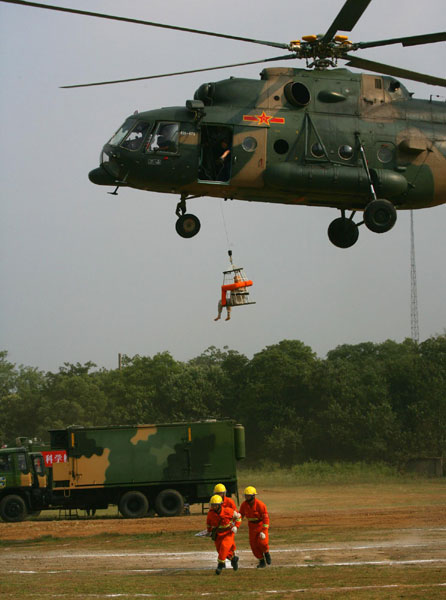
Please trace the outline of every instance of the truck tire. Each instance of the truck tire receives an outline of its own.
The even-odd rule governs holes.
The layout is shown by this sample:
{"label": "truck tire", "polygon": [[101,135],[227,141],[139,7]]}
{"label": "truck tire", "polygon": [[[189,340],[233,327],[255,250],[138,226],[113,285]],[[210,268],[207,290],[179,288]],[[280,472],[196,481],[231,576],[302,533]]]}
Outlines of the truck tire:
{"label": "truck tire", "polygon": [[26,518],[28,513],[27,508],[25,502],[21,496],[15,495],[9,495],[4,497],[0,503],[0,517],[6,522],[18,522],[22,521]]}
{"label": "truck tire", "polygon": [[161,490],[155,500],[155,509],[159,516],[166,517],[171,517],[180,515],[184,508],[184,498],[178,491],[171,489]]}
{"label": "truck tire", "polygon": [[119,512],[126,518],[141,518],[147,515],[149,507],[148,499],[144,494],[138,491],[129,491],[122,496],[119,503]]}

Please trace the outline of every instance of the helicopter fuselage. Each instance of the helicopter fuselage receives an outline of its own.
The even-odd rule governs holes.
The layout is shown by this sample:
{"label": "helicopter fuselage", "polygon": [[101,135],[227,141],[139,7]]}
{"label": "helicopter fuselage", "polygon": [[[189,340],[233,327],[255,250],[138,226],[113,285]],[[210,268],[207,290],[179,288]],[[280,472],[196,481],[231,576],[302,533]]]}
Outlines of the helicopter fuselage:
{"label": "helicopter fuselage", "polygon": [[[273,68],[263,70],[260,80],[234,78],[202,85],[185,107],[169,107],[132,115],[104,147],[100,167],[89,173],[90,181],[100,185],[125,186],[143,190],[180,195],[182,202],[191,197],[208,196],[230,199],[328,207],[354,211],[366,210],[372,200],[385,199],[372,223],[365,212],[365,224],[375,232],[384,232],[392,227],[396,219],[395,209],[417,209],[435,206],[446,202],[446,103],[432,100],[416,100],[396,79],[386,76],[353,73],[346,69],[311,71],[300,69]],[[348,247],[344,232],[333,236],[329,233],[330,240],[341,247]]]}
{"label": "helicopter fuselage", "polygon": [[[100,169],[93,170],[89,178],[96,184],[125,186],[156,192],[294,204],[317,205],[357,210],[363,209],[370,199],[370,187],[360,150],[362,145],[377,195],[391,200],[399,210],[428,207],[446,202],[446,103],[413,99],[401,84],[391,77],[353,73],[346,69],[315,71],[277,68],[263,70],[261,80],[234,78],[201,86],[195,94],[195,100],[204,103],[200,109],[173,107],[143,112],[129,117],[123,139],[110,140],[104,147]],[[218,161],[221,139],[226,139],[230,147],[229,164],[222,178],[211,163]],[[171,148],[150,144],[162,124],[171,129]],[[137,140],[128,140],[139,123],[145,124]]]}

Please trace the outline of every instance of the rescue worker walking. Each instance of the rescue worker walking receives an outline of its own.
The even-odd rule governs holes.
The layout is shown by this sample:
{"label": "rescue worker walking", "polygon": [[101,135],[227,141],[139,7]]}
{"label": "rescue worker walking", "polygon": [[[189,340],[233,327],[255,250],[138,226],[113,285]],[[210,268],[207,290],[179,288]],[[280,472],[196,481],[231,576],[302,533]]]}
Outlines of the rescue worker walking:
{"label": "rescue worker walking", "polygon": [[207,525],[208,535],[214,540],[218,555],[218,563],[214,574],[219,575],[225,567],[225,560],[229,558],[232,568],[237,572],[239,558],[235,553],[236,549],[234,537],[241,522],[239,513],[230,508],[223,507],[223,500],[221,496],[217,495],[213,495],[210,500],[211,507],[208,512],[207,519]]}
{"label": "rescue worker walking", "polygon": [[232,498],[227,496],[227,492],[226,488],[223,483],[219,483],[214,486],[213,494],[216,494],[222,497],[223,501],[223,507],[225,507],[232,508],[235,512],[237,509],[236,505],[233,499]]}
{"label": "rescue worker walking", "polygon": [[264,503],[256,498],[257,492],[253,486],[249,486],[244,490],[245,500],[240,507],[240,513],[242,518],[246,518],[248,522],[249,532],[249,539],[251,548],[254,555],[259,561],[257,568],[265,568],[267,564],[271,565],[271,557],[269,551],[269,517],[266,506]]}

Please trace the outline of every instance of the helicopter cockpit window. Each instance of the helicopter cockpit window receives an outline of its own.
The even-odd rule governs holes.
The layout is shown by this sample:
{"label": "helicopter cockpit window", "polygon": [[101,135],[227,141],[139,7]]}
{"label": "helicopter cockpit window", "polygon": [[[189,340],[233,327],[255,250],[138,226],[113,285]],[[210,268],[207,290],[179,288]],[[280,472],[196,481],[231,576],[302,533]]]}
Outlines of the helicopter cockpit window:
{"label": "helicopter cockpit window", "polygon": [[149,123],[140,121],[136,125],[128,134],[124,140],[120,145],[124,148],[131,150],[138,150],[141,146],[146,133],[149,127]]}
{"label": "helicopter cockpit window", "polygon": [[177,153],[178,151],[179,123],[165,122],[159,122],[157,125],[155,130],[150,139],[146,149],[147,152]]}
{"label": "helicopter cockpit window", "polygon": [[120,128],[113,136],[109,141],[108,144],[115,146],[119,145],[124,139],[137,122],[136,118],[128,118]]}

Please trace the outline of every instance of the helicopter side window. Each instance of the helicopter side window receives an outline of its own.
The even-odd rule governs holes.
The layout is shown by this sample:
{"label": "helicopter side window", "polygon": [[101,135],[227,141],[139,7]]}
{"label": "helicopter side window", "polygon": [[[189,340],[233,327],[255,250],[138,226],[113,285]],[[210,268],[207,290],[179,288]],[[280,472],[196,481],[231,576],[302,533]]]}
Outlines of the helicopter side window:
{"label": "helicopter side window", "polygon": [[147,152],[176,153],[178,152],[179,123],[165,122],[158,123],[154,132],[150,138],[146,150]]}
{"label": "helicopter side window", "polygon": [[141,147],[143,139],[149,127],[149,123],[140,121],[136,125],[128,134],[124,140],[120,145],[124,148],[131,150],[137,150]]}
{"label": "helicopter side window", "polygon": [[120,144],[128,134],[129,132],[134,126],[138,121],[134,118],[128,118],[116,133],[112,137],[109,141],[108,144],[116,146]]}

